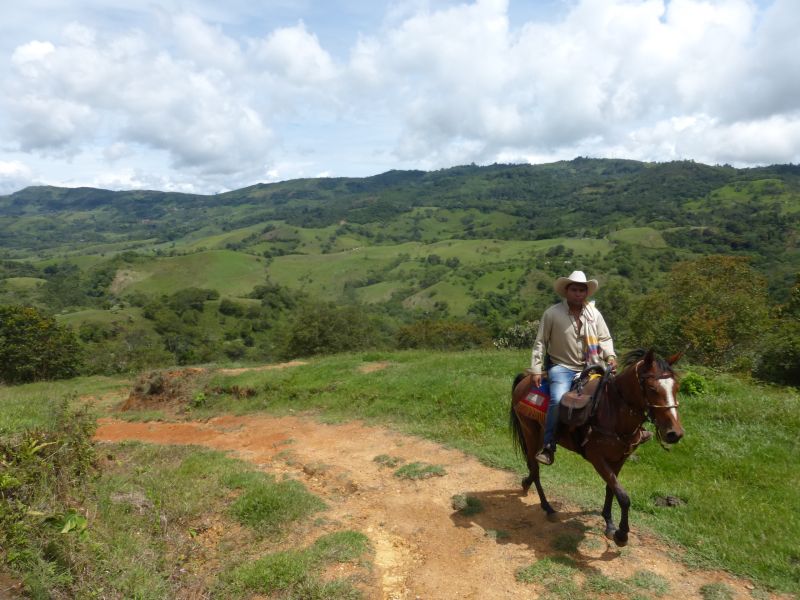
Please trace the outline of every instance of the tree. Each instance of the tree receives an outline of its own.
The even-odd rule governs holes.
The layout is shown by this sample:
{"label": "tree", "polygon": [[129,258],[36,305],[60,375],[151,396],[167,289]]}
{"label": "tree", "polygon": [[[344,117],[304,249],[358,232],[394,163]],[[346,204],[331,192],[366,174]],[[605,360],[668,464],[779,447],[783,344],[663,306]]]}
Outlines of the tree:
{"label": "tree", "polygon": [[755,375],[763,379],[796,386],[800,385],[800,273],[791,291],[788,303],[779,309],[778,316],[769,334],[765,338],[761,354],[754,370]]}
{"label": "tree", "polygon": [[369,317],[365,308],[361,306],[337,306],[331,303],[312,301],[307,301],[296,309],[289,327],[285,352],[287,357],[309,356],[316,354],[328,354],[369,348],[379,345],[381,334],[377,323]]}
{"label": "tree", "polygon": [[769,328],[769,308],[767,303],[766,282],[750,265],[747,257],[721,256],[707,256],[694,261],[683,262],[673,267],[666,286],[647,295],[635,303],[631,325],[635,338],[644,346],[650,346],[669,352],[682,349],[688,345],[688,356],[701,363],[722,367],[749,367],[754,359],[761,339]]}
{"label": "tree", "polygon": [[8,384],[24,383],[40,380],[68,378],[76,375],[80,364],[80,355],[78,341],[72,330],[56,323],[55,319],[42,313],[37,308],[14,305],[0,307],[0,380]]}

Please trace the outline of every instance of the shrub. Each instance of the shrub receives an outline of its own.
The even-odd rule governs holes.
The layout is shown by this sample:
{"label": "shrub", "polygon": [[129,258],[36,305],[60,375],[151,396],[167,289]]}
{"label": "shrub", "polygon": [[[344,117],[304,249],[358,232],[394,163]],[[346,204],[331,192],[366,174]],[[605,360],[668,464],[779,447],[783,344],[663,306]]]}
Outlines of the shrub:
{"label": "shrub", "polygon": [[433,320],[425,319],[407,326],[401,327],[397,335],[398,345],[402,348],[428,348],[440,350],[464,350],[484,346],[488,344],[490,337],[488,332],[482,328],[470,322],[443,320]]}
{"label": "shrub", "polygon": [[20,575],[24,574],[27,591],[35,597],[53,597],[47,592],[69,580],[74,539],[84,539],[88,523],[87,519],[73,508],[80,500],[94,469],[95,454],[91,439],[96,426],[95,418],[86,407],[70,411],[68,398],[56,405],[55,426],[51,429],[31,429],[0,439],[0,462],[3,466],[0,487],[0,559]]}
{"label": "shrub", "polygon": [[690,396],[694,396],[704,394],[708,389],[708,381],[702,376],[692,372],[688,372],[681,378],[680,385],[680,389],[681,393]]}
{"label": "shrub", "polygon": [[370,318],[365,308],[360,306],[337,306],[331,303],[307,301],[294,313],[289,328],[284,354],[289,358],[319,354],[327,354],[371,348],[378,345],[382,335],[376,321]]}
{"label": "shrub", "polygon": [[535,340],[539,324],[539,321],[525,321],[520,324],[515,324],[507,329],[503,335],[493,340],[494,346],[499,349],[531,349]]}
{"label": "shrub", "polygon": [[71,329],[57,324],[55,319],[42,313],[34,307],[14,306],[0,306],[0,380],[6,383],[13,384],[42,380],[68,378],[76,375],[80,364],[80,355],[78,341]]}

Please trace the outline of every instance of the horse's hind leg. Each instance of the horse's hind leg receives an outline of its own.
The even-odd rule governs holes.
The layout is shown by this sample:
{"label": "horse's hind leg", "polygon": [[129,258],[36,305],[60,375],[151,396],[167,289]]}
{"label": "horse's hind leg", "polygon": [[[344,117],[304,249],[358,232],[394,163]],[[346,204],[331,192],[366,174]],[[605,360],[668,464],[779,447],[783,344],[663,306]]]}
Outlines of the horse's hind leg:
{"label": "horse's hind leg", "polygon": [[521,429],[525,439],[525,457],[529,472],[529,475],[522,480],[523,493],[527,494],[531,485],[535,486],[540,502],[540,506],[549,516],[556,512],[552,507],[547,500],[540,481],[540,466],[534,457],[540,448],[541,442],[541,426],[536,424],[532,427],[529,423],[520,418]]}
{"label": "horse's hind leg", "polygon": [[546,512],[548,516],[552,515],[556,512],[546,499],[545,494],[540,482],[539,463],[533,458],[527,458],[527,462],[529,470],[529,476],[523,479],[523,489],[526,494],[532,482],[534,484],[540,501],[541,508]]}

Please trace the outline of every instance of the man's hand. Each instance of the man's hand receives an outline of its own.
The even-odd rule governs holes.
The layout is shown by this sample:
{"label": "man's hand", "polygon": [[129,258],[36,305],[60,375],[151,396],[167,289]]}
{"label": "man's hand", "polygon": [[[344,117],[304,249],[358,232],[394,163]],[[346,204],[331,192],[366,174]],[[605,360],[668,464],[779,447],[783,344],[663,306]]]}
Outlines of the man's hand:
{"label": "man's hand", "polygon": [[530,376],[532,381],[535,387],[540,387],[542,380],[542,373],[534,373],[532,368],[525,369],[525,374]]}
{"label": "man's hand", "polygon": [[607,361],[607,363],[610,369],[611,373],[616,373],[617,369],[617,362],[616,357],[610,357]]}

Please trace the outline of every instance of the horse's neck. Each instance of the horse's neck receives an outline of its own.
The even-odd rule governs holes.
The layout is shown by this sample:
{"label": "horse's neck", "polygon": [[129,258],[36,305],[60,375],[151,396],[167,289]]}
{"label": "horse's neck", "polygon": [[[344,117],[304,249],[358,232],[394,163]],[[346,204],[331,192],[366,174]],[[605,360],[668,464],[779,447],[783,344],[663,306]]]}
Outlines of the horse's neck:
{"label": "horse's neck", "polygon": [[635,366],[626,369],[616,377],[606,391],[605,398],[607,405],[607,411],[599,411],[598,416],[604,413],[602,420],[607,421],[600,424],[621,433],[628,433],[633,431],[645,421],[646,417],[643,410],[639,409],[636,399],[640,397],[641,391]]}

